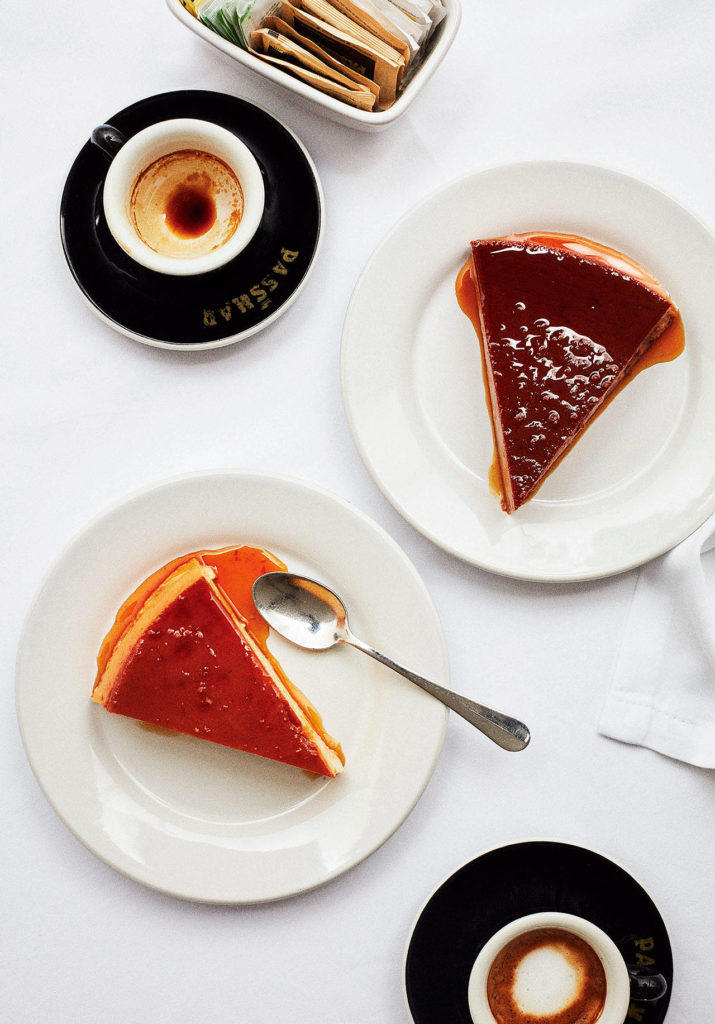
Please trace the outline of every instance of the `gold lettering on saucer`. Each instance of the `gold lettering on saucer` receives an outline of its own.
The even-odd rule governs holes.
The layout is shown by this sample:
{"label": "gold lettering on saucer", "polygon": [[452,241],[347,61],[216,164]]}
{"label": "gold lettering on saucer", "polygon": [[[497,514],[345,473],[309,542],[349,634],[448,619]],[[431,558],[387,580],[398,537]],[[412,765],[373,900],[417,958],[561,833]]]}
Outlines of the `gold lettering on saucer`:
{"label": "gold lettering on saucer", "polygon": [[275,277],[266,274],[259,281],[248,288],[247,292],[232,297],[216,309],[208,308],[203,309],[202,319],[204,327],[216,327],[218,322],[217,314],[226,322],[230,322],[235,313],[244,314],[252,310],[257,306],[262,311],[269,309],[272,304],[271,294],[279,288],[282,281],[290,275],[290,264],[297,260],[301,252],[297,250],[292,250],[282,247],[280,251],[280,256],[272,266],[271,270]]}
{"label": "gold lettering on saucer", "polygon": [[646,955],[641,953],[636,953],[636,966],[643,967],[649,967],[655,964],[655,959]]}
{"label": "gold lettering on saucer", "polygon": [[[654,966],[656,962],[654,958],[645,954],[654,950],[655,946],[655,941],[652,935],[634,940],[634,945],[636,949],[635,960],[637,967],[650,967]],[[645,1012],[647,1006],[640,1004],[633,1003],[630,1003],[627,1015],[627,1020],[633,1020],[639,1022],[643,1021]]]}

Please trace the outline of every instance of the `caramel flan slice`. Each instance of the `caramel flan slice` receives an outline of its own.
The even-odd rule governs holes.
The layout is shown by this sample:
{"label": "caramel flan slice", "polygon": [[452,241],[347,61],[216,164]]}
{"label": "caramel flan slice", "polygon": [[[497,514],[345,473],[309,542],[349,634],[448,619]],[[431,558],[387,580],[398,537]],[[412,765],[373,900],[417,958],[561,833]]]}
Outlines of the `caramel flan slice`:
{"label": "caramel flan slice", "polygon": [[471,274],[474,284],[485,379],[501,481],[502,507],[510,514],[530,499],[563,456],[571,449],[591,421],[629,378],[653,344],[680,315],[663,287],[635,261],[600,244],[570,235],[528,234],[471,242]]}
{"label": "caramel flan slice", "polygon": [[324,731],[318,714],[301,691],[290,682],[274,658],[255,640],[244,619],[216,582],[217,570],[198,556],[174,565],[168,576],[146,594],[109,649],[103,645],[99,671],[91,698],[110,712],[279,761],[332,778],[343,770],[344,759],[338,744]]}

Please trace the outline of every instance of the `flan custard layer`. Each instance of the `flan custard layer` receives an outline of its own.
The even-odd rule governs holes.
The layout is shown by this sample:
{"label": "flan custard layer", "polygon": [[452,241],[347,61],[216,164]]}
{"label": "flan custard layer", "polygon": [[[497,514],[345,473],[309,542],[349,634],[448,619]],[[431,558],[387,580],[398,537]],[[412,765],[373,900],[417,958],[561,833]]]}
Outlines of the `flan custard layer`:
{"label": "flan custard layer", "polygon": [[[461,308],[474,319],[479,334],[504,507],[510,513],[529,499],[595,416],[633,374],[654,342],[680,317],[668,294],[651,275],[628,257],[599,244],[573,236],[533,234],[472,242],[468,276],[464,270],[458,281]],[[474,301],[460,292],[472,286]]]}
{"label": "flan custard layer", "polygon": [[319,716],[305,696],[289,680],[265,647],[267,631],[250,598],[252,583],[263,572],[284,567],[266,552],[241,547],[182,556],[155,573],[124,603],[100,651],[93,700],[111,711],[158,726],[257,754],[331,777],[343,770],[344,759],[339,745],[324,730]]}

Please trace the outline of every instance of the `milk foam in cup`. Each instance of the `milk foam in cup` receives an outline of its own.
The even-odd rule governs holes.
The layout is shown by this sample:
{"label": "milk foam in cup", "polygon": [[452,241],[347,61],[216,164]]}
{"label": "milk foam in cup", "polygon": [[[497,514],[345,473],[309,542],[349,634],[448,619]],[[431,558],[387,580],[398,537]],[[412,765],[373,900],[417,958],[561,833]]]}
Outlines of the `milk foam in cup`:
{"label": "milk foam in cup", "polygon": [[557,1016],[567,1024],[571,1016],[581,1024],[623,1024],[631,997],[629,972],[617,947],[607,934],[592,923],[574,915],[549,912],[530,915],[512,922],[496,933],[481,950],[471,972],[468,989],[468,1004],[474,1024],[520,1024],[541,1016],[545,1020]]}

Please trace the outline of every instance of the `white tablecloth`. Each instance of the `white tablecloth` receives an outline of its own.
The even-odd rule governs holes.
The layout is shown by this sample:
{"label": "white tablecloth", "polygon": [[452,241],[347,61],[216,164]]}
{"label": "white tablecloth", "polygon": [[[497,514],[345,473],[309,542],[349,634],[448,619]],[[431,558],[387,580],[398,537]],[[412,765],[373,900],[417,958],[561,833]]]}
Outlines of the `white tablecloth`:
{"label": "white tablecloth", "polygon": [[[0,715],[1,901],[0,1005],[3,1019],[21,1024],[225,1022],[379,1024],[409,1020],[402,996],[402,956],[411,923],[427,895],[446,875],[486,848],[522,838],[551,837],[596,848],[634,872],[656,901],[671,934],[677,973],[668,1021],[685,1024],[712,1020],[715,991],[711,966],[715,829],[713,774],[598,735],[597,726],[635,583],[636,574],[575,586],[536,586],[490,576],[443,553],[404,523],[368,477],[349,435],[341,405],[338,365],[341,324],[357,275],[389,226],[423,195],[471,170],[518,159],[564,158],[613,166],[656,183],[714,226],[713,158],[715,7],[706,0],[602,0],[597,4],[465,1],[461,30],[447,58],[406,116],[383,134],[366,135],[336,126],[205,46],[170,16],[162,2],[14,5],[3,33],[3,468],[2,711]],[[184,903],[130,882],[100,862],[68,831],[45,800],[24,757],[14,713],[13,668],[21,624],[41,579],[64,545],[90,518],[130,492],[178,473],[227,466],[300,476],[346,497],[380,523],[404,548],[424,578],[445,626],[454,688],[523,716],[535,737],[524,755],[505,755],[452,716],[441,760],[426,793],[402,828],[374,855],[340,879],[307,895],[263,907],[234,909]],[[58,198],[67,169],[94,125],[142,96],[185,87],[220,90],[264,104],[300,136],[317,165],[326,196],[326,235],[316,268],[299,300],[278,323],[242,346],[184,355],[144,347],[105,327],[82,302],[63,264],[56,228]],[[284,408],[285,429],[261,415],[268,398]]]}

